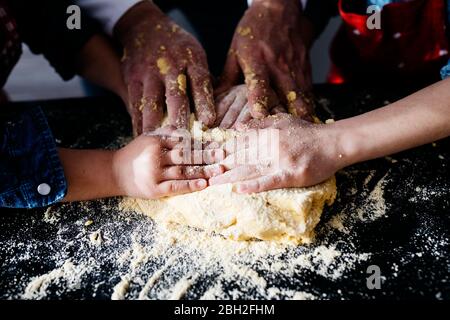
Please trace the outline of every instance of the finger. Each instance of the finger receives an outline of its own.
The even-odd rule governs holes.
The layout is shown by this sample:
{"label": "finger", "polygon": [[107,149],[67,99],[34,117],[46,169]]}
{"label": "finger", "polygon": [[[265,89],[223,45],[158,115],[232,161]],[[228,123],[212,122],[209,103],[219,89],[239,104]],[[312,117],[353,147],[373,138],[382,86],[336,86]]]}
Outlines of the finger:
{"label": "finger", "polygon": [[188,139],[184,139],[182,136],[174,134],[169,134],[171,135],[164,135],[160,136],[160,140],[161,144],[162,147],[169,150],[176,149],[176,150],[180,149],[184,149],[188,148],[189,152],[191,148],[190,137]]}
{"label": "finger", "polygon": [[214,100],[213,95],[213,90],[210,75],[207,67],[191,66],[187,68],[187,72],[190,82],[191,92],[195,107],[197,119],[207,126],[211,126],[214,124],[216,117]]}
{"label": "finger", "polygon": [[263,119],[254,119],[242,125],[237,125],[237,131],[244,131],[260,129],[265,129],[271,127],[278,128],[285,127],[288,122],[292,120],[292,116],[288,114],[284,113],[277,113],[279,114],[269,116]]}
{"label": "finger", "polygon": [[171,196],[188,193],[192,192],[199,191],[207,187],[207,181],[204,179],[197,179],[193,180],[175,180],[165,181],[159,184],[157,188],[159,193],[163,196]]}
{"label": "finger", "polygon": [[250,162],[249,158],[251,157],[251,153],[255,151],[248,148],[242,147],[244,148],[237,148],[234,152],[227,155],[227,156],[221,163],[225,168],[226,170],[230,170],[238,167],[244,165],[248,165]]}
{"label": "finger", "polygon": [[235,191],[238,193],[256,193],[286,187],[286,182],[285,184],[286,179],[281,175],[269,175],[271,176],[266,176],[237,183],[235,186]]}
{"label": "finger", "polygon": [[237,94],[235,99],[229,108],[220,124],[221,129],[222,128],[229,128],[235,123],[239,116],[241,112],[244,108],[247,103],[247,99],[245,95],[239,94]]}
{"label": "finger", "polygon": [[252,117],[248,105],[249,104],[245,105],[236,121],[232,126],[233,129],[237,129],[235,128],[239,125],[243,125],[247,123],[252,120]]}
{"label": "finger", "polygon": [[236,97],[236,91],[232,89],[227,93],[223,93],[222,96],[218,97],[216,100],[216,125],[218,126],[222,122],[223,118],[231,105],[234,101]]}
{"label": "finger", "polygon": [[[179,149],[175,149],[168,151],[164,154],[162,159],[162,163],[166,165],[169,164],[179,164],[177,165],[185,164],[192,164],[194,159],[196,155],[196,151],[188,150],[181,148]],[[200,150],[202,158],[199,164],[211,164],[219,162],[225,160],[225,151],[221,149],[209,149],[207,150]]]}
{"label": "finger", "polygon": [[304,117],[309,115],[308,107],[305,101],[303,100],[301,92],[292,76],[274,67],[271,68],[271,73],[274,79],[274,83],[278,90],[280,95],[283,99],[288,108],[289,113],[295,116]]}
{"label": "finger", "polygon": [[198,179],[202,178],[204,179],[208,179],[221,174],[224,172],[224,168],[220,165],[216,164],[215,165],[203,166],[171,166],[164,169],[161,179],[166,180],[185,180]]}
{"label": "finger", "polygon": [[256,178],[261,174],[256,170],[255,170],[254,166],[242,166],[235,168],[225,172],[225,173],[216,176],[209,179],[209,185],[215,185],[228,183],[232,183]]}
{"label": "finger", "polygon": [[233,154],[241,150],[248,149],[254,144],[253,140],[257,135],[257,133],[254,129],[253,131],[249,130],[245,132],[245,133],[234,138],[226,141],[224,145],[222,147],[223,150],[225,150],[227,156],[231,154]]}
{"label": "finger", "polygon": [[143,109],[142,113],[143,121],[143,132],[152,131],[159,127],[163,118],[164,111],[164,86],[157,77],[150,78],[144,83],[143,92],[143,96],[141,100],[141,106]]}
{"label": "finger", "polygon": [[173,126],[168,125],[163,127],[158,128],[152,131],[147,131],[143,133],[145,136],[152,137],[157,137],[163,148],[169,149],[186,147],[191,150],[192,142],[190,133],[185,129],[178,129]]}
{"label": "finger", "polygon": [[311,71],[307,66],[302,66],[300,62],[301,61],[296,61],[293,66],[293,70],[291,75],[296,82],[297,86],[303,90],[308,91],[311,89],[311,87],[308,79],[307,81],[307,77],[309,77],[308,73],[312,72]]}
{"label": "finger", "polygon": [[304,90],[308,91],[306,92],[311,92],[313,89],[312,70],[312,68],[311,63],[309,58],[308,56],[304,72],[305,84]]}
{"label": "finger", "polygon": [[132,121],[133,135],[136,136],[140,135],[142,132],[142,113],[140,109],[140,104],[143,92],[143,88],[141,83],[137,82],[134,82],[128,85],[129,107],[131,119]]}
{"label": "finger", "polygon": [[248,101],[250,108],[251,115],[255,118],[262,118],[268,115],[271,107],[270,103],[269,98],[272,93],[270,86],[269,76],[266,69],[264,65],[260,63],[251,62],[246,65],[244,70],[244,74],[245,80],[248,90]]}
{"label": "finger", "polygon": [[309,57],[309,54],[305,47],[300,34],[298,33],[291,33],[292,40],[291,41],[294,46],[294,58],[291,60],[287,60],[294,63],[290,65],[295,69],[291,71],[294,73],[294,77],[297,83],[298,87],[307,92],[312,90],[312,69]]}
{"label": "finger", "polygon": [[272,115],[287,113],[287,112],[286,108],[280,105],[275,107],[271,110]]}
{"label": "finger", "polygon": [[224,160],[225,158],[225,151],[222,149],[206,149],[208,150],[203,150],[203,156],[202,154],[203,164],[211,164],[218,163]]}
{"label": "finger", "polygon": [[219,86],[215,89],[216,94],[220,94],[229,90],[234,86],[238,84],[241,73],[236,53],[233,49],[230,49],[228,53],[227,60],[226,60],[224,69],[220,78]]}
{"label": "finger", "polygon": [[166,101],[168,111],[169,123],[177,128],[187,128],[189,123],[189,101],[188,97],[186,93],[187,87],[186,75],[182,72],[174,73],[176,72],[172,72],[167,74],[164,78],[165,85]]}

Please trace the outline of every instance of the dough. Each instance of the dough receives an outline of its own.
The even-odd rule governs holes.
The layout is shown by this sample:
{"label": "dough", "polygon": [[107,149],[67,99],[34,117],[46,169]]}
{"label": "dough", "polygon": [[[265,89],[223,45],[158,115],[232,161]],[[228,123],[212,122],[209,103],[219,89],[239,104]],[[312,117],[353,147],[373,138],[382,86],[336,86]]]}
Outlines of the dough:
{"label": "dough", "polygon": [[[135,206],[138,210],[159,222],[181,224],[220,234],[228,238],[236,240],[243,240],[256,239],[282,242],[305,243],[310,243],[314,235],[314,229],[318,222],[325,204],[331,205],[334,201],[336,194],[336,185],[334,177],[323,183],[309,188],[290,188],[273,190],[256,194],[240,194],[233,192],[233,184],[211,186],[199,192],[154,200],[147,200],[135,199]],[[213,129],[205,132],[197,121],[191,124],[191,132],[196,139],[220,141],[222,142],[234,136],[235,132],[229,130]]]}

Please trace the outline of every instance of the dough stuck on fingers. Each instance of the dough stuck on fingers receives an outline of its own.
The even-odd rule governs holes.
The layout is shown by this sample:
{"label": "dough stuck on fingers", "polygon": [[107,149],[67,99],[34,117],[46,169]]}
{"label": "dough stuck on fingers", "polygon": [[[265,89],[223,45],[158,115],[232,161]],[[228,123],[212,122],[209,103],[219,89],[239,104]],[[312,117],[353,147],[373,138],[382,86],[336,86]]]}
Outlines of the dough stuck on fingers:
{"label": "dough stuck on fingers", "polygon": [[[314,238],[314,230],[320,219],[325,204],[330,205],[334,202],[336,195],[336,182],[334,176],[328,180],[318,185],[305,188],[289,188],[272,190],[255,194],[239,194],[233,191],[233,184],[228,184],[211,186],[198,192],[153,200],[131,199],[134,203],[133,207],[137,210],[160,223],[176,223],[219,234],[233,240],[251,240],[255,239],[296,244],[307,244],[312,242]],[[217,128],[205,131],[201,123],[191,119],[191,134],[195,139],[222,143],[237,136],[237,131]]]}

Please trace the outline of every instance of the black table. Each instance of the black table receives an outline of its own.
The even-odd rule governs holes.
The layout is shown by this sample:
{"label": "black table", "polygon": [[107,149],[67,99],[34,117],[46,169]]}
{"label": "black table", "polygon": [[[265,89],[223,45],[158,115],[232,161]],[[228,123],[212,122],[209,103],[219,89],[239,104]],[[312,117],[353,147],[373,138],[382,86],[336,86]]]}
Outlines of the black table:
{"label": "black table", "polygon": [[[339,193],[335,204],[326,210],[318,227],[317,245],[296,249],[302,253],[312,252],[320,245],[331,245],[344,254],[326,266],[326,272],[331,273],[352,259],[353,254],[369,253],[368,257],[353,262],[352,267],[341,270],[339,277],[333,278],[322,273],[296,268],[292,277],[278,276],[260,267],[260,261],[248,267],[267,282],[262,288],[283,288],[282,293],[268,295],[268,291],[250,283],[240,288],[240,282],[226,281],[223,296],[229,298],[290,298],[292,292],[301,292],[313,295],[299,296],[330,299],[375,298],[403,299],[409,298],[450,299],[450,168],[450,140],[446,139],[414,150],[353,166],[337,174]],[[99,201],[58,205],[44,216],[45,209],[27,210],[0,209],[0,299],[20,298],[34,277],[45,275],[34,292],[37,299],[68,298],[109,299],[123,275],[129,273],[130,265],[117,261],[123,250],[131,245],[130,236],[138,230],[142,233],[154,222],[137,214],[122,214],[118,208],[119,198]],[[119,101],[112,97],[35,102],[44,108],[59,146],[81,148],[114,148],[126,142],[131,130],[128,117]],[[375,88],[369,89],[349,87],[317,86],[318,114],[324,120],[328,118],[340,119],[361,113],[399,99],[410,91],[396,88]],[[162,284],[173,285],[170,279],[180,277],[179,272],[189,273],[195,267],[196,275],[180,298],[195,299],[201,297],[216,281],[221,271],[204,273],[192,258],[180,255],[174,263],[184,265],[159,280]],[[140,281],[131,279],[124,287],[125,298],[138,298],[138,293],[155,271],[161,269],[160,263],[147,259],[137,272]],[[381,289],[369,289],[366,284],[367,268],[371,265],[377,265],[381,272]],[[108,240],[108,245],[95,246],[86,238],[98,228]],[[83,269],[70,269],[83,259]],[[149,298],[161,298],[155,288]],[[68,259],[73,263],[64,269],[60,266]],[[339,225],[336,215],[344,220],[344,226]],[[149,238],[140,242],[144,246],[153,240]],[[95,222],[88,226],[83,225],[88,220]],[[295,255],[286,255],[287,260]]]}

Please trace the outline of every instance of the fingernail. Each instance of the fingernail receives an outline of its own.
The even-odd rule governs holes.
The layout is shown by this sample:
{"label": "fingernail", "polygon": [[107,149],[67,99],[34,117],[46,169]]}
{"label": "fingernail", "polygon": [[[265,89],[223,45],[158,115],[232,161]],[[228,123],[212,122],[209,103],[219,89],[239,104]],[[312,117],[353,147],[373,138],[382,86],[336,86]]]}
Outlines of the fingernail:
{"label": "fingernail", "polygon": [[207,182],[205,180],[201,179],[202,180],[197,180],[196,185],[199,188],[205,188],[207,186]]}
{"label": "fingernail", "polygon": [[217,165],[215,165],[213,172],[213,177],[216,176],[217,176],[225,172],[225,170],[224,166],[223,166],[219,164]]}
{"label": "fingernail", "polygon": [[237,184],[239,185],[236,185],[236,192],[239,193],[246,193],[247,189],[248,190],[246,186],[241,184]]}

